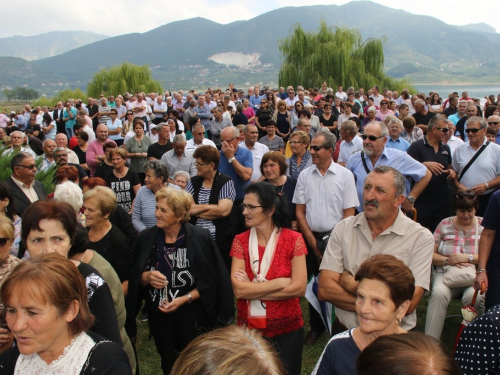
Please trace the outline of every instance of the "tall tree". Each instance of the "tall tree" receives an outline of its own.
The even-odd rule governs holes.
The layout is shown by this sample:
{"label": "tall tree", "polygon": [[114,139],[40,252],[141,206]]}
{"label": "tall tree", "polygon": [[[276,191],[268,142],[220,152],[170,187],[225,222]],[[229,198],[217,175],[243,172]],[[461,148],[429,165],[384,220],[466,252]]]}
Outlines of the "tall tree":
{"label": "tall tree", "polygon": [[351,30],[344,28],[332,28],[327,26],[326,22],[321,21],[318,32],[305,32],[298,23],[291,35],[279,42],[279,49],[285,59],[279,73],[279,86],[291,85],[295,86],[300,85],[307,87],[321,86],[324,81],[329,87],[348,86],[369,88],[375,85],[400,90],[405,87],[409,87],[409,83],[405,81],[398,81],[387,76],[383,73],[384,63],[383,45],[386,39],[379,39],[371,38],[363,42],[360,33],[356,30]]}
{"label": "tall tree", "polygon": [[100,94],[107,95],[113,95],[122,94],[125,92],[161,92],[161,87],[160,83],[152,78],[148,65],[139,66],[129,63],[123,63],[122,65],[107,69],[103,69],[93,77],[87,87],[87,94],[92,97],[99,97]]}

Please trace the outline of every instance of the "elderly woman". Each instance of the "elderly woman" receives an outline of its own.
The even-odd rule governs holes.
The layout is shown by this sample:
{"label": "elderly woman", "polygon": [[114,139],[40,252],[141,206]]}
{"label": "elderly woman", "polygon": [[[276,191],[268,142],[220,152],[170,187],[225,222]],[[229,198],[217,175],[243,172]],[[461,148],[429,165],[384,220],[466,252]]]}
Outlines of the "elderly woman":
{"label": "elderly woman", "polygon": [[13,197],[11,189],[4,183],[0,181],[0,214],[4,215],[9,219],[10,219],[14,226],[14,232],[11,245],[10,252],[14,257],[19,257],[19,245],[21,240],[20,235],[22,219],[17,214],[17,209]]}
{"label": "elderly woman", "polygon": [[178,186],[183,190],[185,190],[189,181],[190,181],[191,177],[189,173],[185,171],[178,171],[174,174],[173,179],[173,183]]}
{"label": "elderly woman", "polygon": [[305,169],[312,165],[312,160],[311,155],[308,149],[310,138],[308,134],[303,131],[299,130],[294,132],[290,135],[289,145],[292,152],[292,157],[285,159],[288,167],[286,172],[287,176],[291,176],[295,180],[297,180],[300,173]]}
{"label": "elderly woman", "polygon": [[193,201],[190,213],[192,217],[191,224],[208,229],[215,241],[226,265],[229,271],[231,260],[229,256],[229,252],[236,228],[237,224],[236,219],[232,213],[233,204],[236,195],[233,181],[230,177],[218,171],[220,156],[219,151],[211,146],[199,146],[193,153],[197,175],[190,180],[185,190],[193,196]]}
{"label": "elderly woman", "polygon": [[296,184],[296,180],[286,175],[287,168],[288,166],[284,157],[280,152],[274,151],[270,151],[265,153],[262,159],[260,167],[261,174],[265,177],[264,182],[268,182],[275,187],[276,191],[279,195],[283,195],[288,203],[288,207],[291,221],[291,229],[298,230],[295,215],[295,205],[292,201]]}
{"label": "elderly woman", "polygon": [[[22,238],[32,258],[43,254],[55,252],[67,257],[75,237],[77,222],[74,209],[66,202],[53,201],[36,201],[25,211],[31,215],[23,220]],[[94,268],[81,262],[76,263],[79,272],[87,285],[88,295],[88,302],[91,312],[96,318],[92,327],[92,331],[104,337],[122,345],[118,325],[109,287]]]}
{"label": "elderly woman", "polygon": [[149,319],[149,326],[161,359],[161,366],[164,374],[170,374],[177,355],[193,339],[201,333],[215,327],[219,324],[228,325],[234,316],[233,299],[229,277],[212,237],[208,231],[188,223],[192,199],[189,194],[181,190],[164,188],[156,193],[156,212],[157,225],[142,232],[132,251],[137,255],[130,282],[130,294],[131,302],[128,307],[128,312],[134,314],[137,310],[139,285],[147,288],[146,301]]}
{"label": "elderly woman", "polygon": [[141,183],[138,175],[126,166],[127,158],[127,152],[122,148],[115,148],[110,151],[110,155],[114,168],[115,169],[104,178],[108,187],[112,189],[115,193],[117,198],[117,202],[127,213],[131,214],[133,203],[136,195],[141,185]]}
{"label": "elderly woman", "polygon": [[[15,229],[11,220],[7,217],[3,215],[0,215],[0,286],[11,272],[14,270],[15,266],[21,262],[21,260],[11,254],[11,251],[15,237]],[[0,297],[0,354],[9,349],[12,345],[12,337],[5,325],[5,310]]]}
{"label": "elderly woman", "polygon": [[[454,200],[454,205],[456,216],[447,218],[441,221],[434,233],[435,245],[432,263],[434,267],[432,278],[432,287],[426,316],[425,333],[434,337],[439,340],[441,335],[448,306],[453,298],[462,296],[462,305],[465,306],[470,304],[474,294],[473,282],[478,261],[478,246],[480,235],[483,229],[480,224],[483,218],[475,216],[479,204],[478,198],[472,191],[456,193]],[[457,283],[454,287],[452,276],[457,273],[464,275],[469,274],[470,282],[465,285]],[[476,301],[476,310],[480,315],[484,310],[484,296],[478,295]]]}
{"label": "elderly woman", "polygon": [[376,122],[381,122],[382,120],[381,118],[377,116],[377,108],[374,106],[370,106],[367,110],[367,116],[365,116],[362,122],[362,129],[371,122],[378,121]]}
{"label": "elderly woman", "polygon": [[233,260],[231,271],[231,279],[237,302],[237,324],[257,329],[272,342],[289,374],[301,374],[303,338],[303,322],[299,299],[305,295],[307,276],[305,256],[307,252],[305,243],[301,234],[287,228],[290,226],[288,205],[284,197],[279,195],[271,184],[263,182],[250,184],[245,190],[245,195],[242,205],[246,226],[251,229],[236,236],[231,249]]}
{"label": "elderly woman", "polygon": [[101,164],[97,167],[94,177],[97,177],[104,178],[115,169],[111,160],[111,151],[117,147],[115,143],[110,141],[107,141],[103,146],[103,150],[106,156],[106,158],[102,160]]}
{"label": "elderly woman", "polygon": [[156,223],[155,210],[155,194],[164,187],[180,188],[176,185],[167,183],[169,174],[167,166],[159,161],[156,160],[148,162],[145,168],[145,186],[143,186],[137,191],[132,214],[132,222],[136,230],[140,233],[145,229],[154,226]]}
{"label": "elderly woman", "polygon": [[110,188],[98,186],[84,193],[84,202],[83,204],[86,224],[91,248],[98,253],[111,264],[118,275],[122,284],[123,293],[127,296],[128,282],[131,266],[131,258],[130,245],[122,231],[112,224],[109,220],[110,215],[114,212],[117,202],[115,194]]}
{"label": "elderly woman", "polygon": [[94,321],[94,317],[87,302],[87,289],[85,283],[73,262],[58,254],[45,254],[34,259],[26,261],[17,266],[2,286],[1,297],[7,309],[6,320],[17,341],[17,346],[10,350],[13,356],[18,355],[17,362],[13,359],[7,362],[10,366],[1,366],[3,374],[123,374],[132,374],[127,356],[120,346],[89,331]]}
{"label": "elderly woman", "polygon": [[361,352],[376,339],[381,336],[407,333],[399,325],[408,310],[415,288],[415,281],[411,271],[402,261],[391,255],[383,254],[378,254],[372,256],[362,263],[356,273],[355,278],[359,284],[356,295],[356,311],[359,327],[337,334],[329,341],[317,363],[311,375],[355,374],[355,368],[356,359]]}
{"label": "elderly woman", "polygon": [[249,105],[249,100],[245,98],[242,102],[243,107],[243,111],[242,112],[247,118],[248,124],[254,124],[255,114],[255,113],[254,109],[250,106]]}
{"label": "elderly woman", "polygon": [[148,161],[147,158],[147,153],[148,149],[153,143],[150,138],[144,135],[144,131],[145,127],[143,120],[140,118],[135,118],[133,124],[133,129],[136,135],[127,141],[126,147],[127,153],[128,151],[127,157],[131,159],[130,165],[130,169],[138,174],[141,180],[141,182],[144,181],[145,173],[145,167]]}

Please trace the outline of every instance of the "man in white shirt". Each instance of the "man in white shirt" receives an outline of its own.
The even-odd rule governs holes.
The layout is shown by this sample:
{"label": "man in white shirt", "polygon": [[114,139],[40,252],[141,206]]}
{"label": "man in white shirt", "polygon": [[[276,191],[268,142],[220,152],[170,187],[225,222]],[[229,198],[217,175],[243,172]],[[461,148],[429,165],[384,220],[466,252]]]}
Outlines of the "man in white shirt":
{"label": "man in white shirt", "polygon": [[253,159],[253,165],[252,174],[250,179],[251,183],[259,181],[262,176],[260,169],[261,162],[264,154],[269,151],[269,148],[265,145],[261,143],[257,142],[259,133],[257,127],[250,124],[245,126],[244,130],[245,140],[239,144],[240,147],[248,149],[252,153]]}
{"label": "man in white shirt", "polygon": [[345,167],[345,165],[353,153],[363,150],[363,142],[361,138],[357,136],[357,126],[355,122],[351,120],[346,120],[340,128],[340,134],[342,141],[340,145],[340,149],[339,153],[338,164]]}
{"label": "man in white shirt", "polygon": [[378,86],[374,86],[372,89],[372,93],[371,97],[373,98],[374,102],[373,106],[380,107],[380,103],[382,99],[384,99],[383,95],[380,94]]}
{"label": "man in white shirt", "polygon": [[287,108],[288,111],[294,111],[295,109],[294,107],[296,102],[299,100],[297,99],[299,98],[295,97],[295,92],[293,88],[289,88],[288,93],[288,98],[285,99],[285,101]]}
{"label": "man in white shirt", "polygon": [[63,147],[67,150],[68,162],[71,163],[75,164],[79,164],[79,159],[75,152],[68,148],[68,139],[65,133],[60,133],[56,135],[55,140],[57,147]]}
{"label": "man in white shirt", "polygon": [[6,150],[2,153],[2,156],[7,156],[14,152],[24,152],[29,154],[34,158],[36,158],[36,155],[31,149],[23,147],[24,140],[25,136],[23,132],[19,131],[15,131],[10,134],[11,140],[11,148],[10,148]]}
{"label": "man in white shirt", "polygon": [[188,141],[187,142],[185,151],[188,152],[194,152],[194,150],[198,147],[202,145],[209,145],[215,148],[216,148],[216,146],[214,142],[206,138],[205,137],[205,129],[203,125],[201,124],[195,124],[193,127],[192,132],[193,138]]}
{"label": "man in white shirt", "polygon": [[451,151],[452,159],[453,161],[453,155],[456,148],[460,145],[464,143],[464,141],[454,135],[455,133],[455,127],[452,121],[448,119],[446,121],[450,130],[446,134],[445,132],[443,143],[449,146]]}
{"label": "man in white shirt", "polygon": [[335,97],[338,97],[340,100],[345,101],[347,100],[347,95],[343,90],[342,86],[339,86],[338,88],[338,92],[335,93]]}

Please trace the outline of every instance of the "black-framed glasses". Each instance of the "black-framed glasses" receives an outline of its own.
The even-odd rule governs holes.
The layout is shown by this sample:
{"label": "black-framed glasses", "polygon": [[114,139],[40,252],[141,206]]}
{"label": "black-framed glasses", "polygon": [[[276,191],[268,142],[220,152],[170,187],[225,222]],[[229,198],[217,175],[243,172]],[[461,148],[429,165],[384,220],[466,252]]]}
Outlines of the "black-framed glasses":
{"label": "black-framed glasses", "polygon": [[364,140],[369,139],[371,141],[376,141],[376,140],[384,137],[384,135],[378,136],[362,134],[361,137]]}
{"label": "black-framed glasses", "polygon": [[205,166],[207,165],[211,163],[202,163],[194,162],[195,167],[198,167]]}
{"label": "black-framed glasses", "polygon": [[240,205],[243,212],[246,209],[250,210],[248,211],[253,211],[255,209],[259,207],[263,207],[260,205],[258,206],[246,204],[243,203]]}
{"label": "black-framed glasses", "polygon": [[469,133],[473,133],[475,134],[484,128],[468,128],[464,130],[466,131],[464,132]]}
{"label": "black-framed glasses", "polygon": [[234,140],[236,137],[234,137],[228,140],[224,140],[226,141],[221,140],[221,142],[228,142],[228,143]]}
{"label": "black-framed glasses", "polygon": [[446,133],[451,129],[447,128],[440,128],[436,127],[436,129],[443,132],[444,133]]}
{"label": "black-framed glasses", "polygon": [[0,247],[4,247],[9,240],[8,238],[0,238]]}
{"label": "black-framed glasses", "polygon": [[328,149],[329,147],[322,145],[321,146],[315,145],[311,145],[310,148],[315,151],[317,152],[318,151],[322,149]]}
{"label": "black-framed glasses", "polygon": [[390,103],[384,102],[379,103],[382,105],[387,105]]}
{"label": "black-framed glasses", "polygon": [[498,122],[488,122],[488,125],[497,125],[500,123]]}
{"label": "black-framed glasses", "polygon": [[475,200],[477,199],[477,195],[473,193],[464,193],[460,192],[455,195],[455,197],[457,200],[461,200],[467,198],[474,201]]}
{"label": "black-framed glasses", "polygon": [[21,167],[31,170],[37,167],[36,166],[35,164],[29,165],[25,165],[19,164],[16,166]]}
{"label": "black-framed glasses", "polygon": [[131,113],[127,113],[128,116],[133,116],[135,114]]}

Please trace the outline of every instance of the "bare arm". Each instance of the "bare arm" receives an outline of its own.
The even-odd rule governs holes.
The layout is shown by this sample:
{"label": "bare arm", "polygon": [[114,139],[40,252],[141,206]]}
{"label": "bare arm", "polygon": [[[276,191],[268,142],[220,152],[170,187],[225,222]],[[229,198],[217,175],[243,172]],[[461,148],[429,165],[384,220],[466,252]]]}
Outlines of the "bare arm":
{"label": "bare arm", "polygon": [[320,259],[322,259],[322,254],[317,248],[316,243],[316,239],[311,230],[307,222],[306,217],[306,208],[305,204],[296,204],[296,218],[298,227],[304,238],[313,250],[316,256]]}
{"label": "bare arm", "polygon": [[[478,253],[479,257],[478,264],[478,269],[485,269],[488,260],[490,255],[492,246],[496,235],[496,230],[484,228],[481,234]],[[474,283],[474,287],[477,291],[481,289],[481,284],[484,280],[487,292],[488,289],[488,280],[486,272],[482,272],[477,274]]]}
{"label": "bare arm", "polygon": [[207,210],[199,214],[200,218],[208,220],[213,220],[223,218],[228,216],[231,212],[233,206],[233,202],[229,199],[223,199],[219,200],[217,205],[210,204],[206,206]]}
{"label": "bare arm", "polygon": [[347,311],[355,311],[356,296],[343,289],[339,283],[341,274],[336,272],[323,269],[320,273],[319,278],[318,299],[332,303],[335,306]]}

